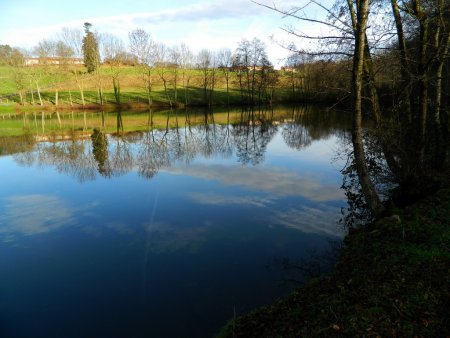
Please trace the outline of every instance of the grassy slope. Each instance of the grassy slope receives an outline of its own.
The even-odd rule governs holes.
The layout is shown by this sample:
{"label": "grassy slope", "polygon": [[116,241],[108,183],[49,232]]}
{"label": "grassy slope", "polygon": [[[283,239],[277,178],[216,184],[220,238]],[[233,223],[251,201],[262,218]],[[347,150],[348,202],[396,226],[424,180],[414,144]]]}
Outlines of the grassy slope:
{"label": "grassy slope", "polygon": [[374,337],[447,337],[450,333],[450,180],[446,176],[440,183],[441,188],[434,194],[398,212],[401,222],[391,218],[384,219],[347,236],[339,262],[330,276],[312,281],[274,305],[258,309],[252,313],[229,322],[219,335],[223,337]]}
{"label": "grassy slope", "polygon": [[[38,79],[45,104],[50,105],[54,104],[54,91],[56,84],[59,88],[59,104],[69,104],[69,90],[74,104],[81,104],[81,100],[78,87],[72,72],[76,70],[84,71],[83,67],[76,66],[63,70],[56,66],[41,67],[24,67],[22,70],[28,92],[30,86],[36,91],[34,79]],[[138,67],[124,66],[119,68],[119,78],[121,86],[121,99],[122,103],[137,102],[147,102],[144,86]],[[230,92],[229,98],[227,98],[225,77],[221,71],[217,71],[214,98],[214,105],[226,105],[230,99],[230,104],[240,104],[240,94],[238,89],[238,80],[235,73],[231,73],[229,82]],[[8,102],[12,101],[19,102],[19,97],[14,95],[17,91],[14,81],[14,68],[0,65],[0,98],[5,102],[8,95]],[[189,78],[189,104],[203,104],[202,74],[199,70],[192,69],[187,71],[185,76]],[[277,102],[291,100],[291,87],[289,76],[279,71],[279,82],[276,89],[275,98]],[[85,99],[87,104],[98,104],[96,80],[95,75],[85,74],[81,76],[84,80]],[[102,66],[101,71],[102,84],[107,103],[116,103],[112,84],[112,69],[108,66]],[[157,103],[167,103],[168,99],[164,89],[162,81],[155,69],[152,74],[153,88],[153,100]],[[179,69],[177,84],[177,102],[185,103],[185,91],[182,85],[182,71]],[[174,98],[173,71],[167,71],[169,97]],[[26,100],[29,104],[32,97],[28,94]],[[37,105],[37,95],[35,94],[35,100]]]}

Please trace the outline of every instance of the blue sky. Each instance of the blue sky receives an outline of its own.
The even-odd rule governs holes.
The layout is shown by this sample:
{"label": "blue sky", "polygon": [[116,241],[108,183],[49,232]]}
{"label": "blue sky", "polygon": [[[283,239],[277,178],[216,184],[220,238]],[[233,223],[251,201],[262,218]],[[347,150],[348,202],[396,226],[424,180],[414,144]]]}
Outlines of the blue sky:
{"label": "blue sky", "polygon": [[[157,0],[131,0],[127,1],[85,0],[68,1],[56,0],[0,0],[0,44],[29,48],[35,45],[43,38],[56,38],[63,27],[82,28],[84,22],[88,21],[93,24],[93,29],[101,33],[110,33],[120,38],[127,44],[128,32],[136,28],[141,28],[149,32],[155,41],[163,42],[169,46],[178,45],[184,41],[195,53],[203,48],[214,50],[225,48],[235,49],[239,41],[243,38],[251,39],[256,36],[266,43],[270,60],[277,65],[282,65],[288,52],[271,41],[271,35],[284,42],[289,42],[294,39],[286,34],[279,28],[292,23],[297,25],[301,23],[284,18],[274,12],[255,4],[249,0],[217,0],[213,1],[199,0]],[[274,3],[281,8],[289,8],[294,5],[299,5],[302,1],[286,0],[273,1],[261,0],[261,2],[271,5]]]}

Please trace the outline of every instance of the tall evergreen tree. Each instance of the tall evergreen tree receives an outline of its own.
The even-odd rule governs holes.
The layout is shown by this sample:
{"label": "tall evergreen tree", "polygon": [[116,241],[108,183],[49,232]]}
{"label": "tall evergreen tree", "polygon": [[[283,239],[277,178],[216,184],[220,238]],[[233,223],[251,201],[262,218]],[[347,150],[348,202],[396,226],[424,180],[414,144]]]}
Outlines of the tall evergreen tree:
{"label": "tall evergreen tree", "polygon": [[84,25],[85,35],[82,42],[82,48],[84,59],[84,63],[87,70],[90,73],[96,70],[99,64],[99,51],[98,42],[96,36],[90,30],[92,24],[85,22]]}

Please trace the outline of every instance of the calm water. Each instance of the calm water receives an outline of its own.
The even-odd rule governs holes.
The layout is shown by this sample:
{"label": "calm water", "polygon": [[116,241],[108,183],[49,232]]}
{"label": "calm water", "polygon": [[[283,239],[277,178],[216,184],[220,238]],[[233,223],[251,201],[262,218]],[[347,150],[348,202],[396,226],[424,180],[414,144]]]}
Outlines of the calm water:
{"label": "calm water", "polygon": [[[93,114],[88,122],[81,115],[62,122],[51,116],[24,116],[24,126],[29,125],[26,145],[17,145],[23,138],[4,138],[0,162],[0,337],[211,337],[235,313],[242,314],[288,293],[292,286],[283,282],[287,275],[275,261],[282,258],[304,259],[328,249],[329,241],[340,240],[343,235],[337,222],[345,202],[340,188],[342,163],[333,161],[334,154],[345,134],[345,124],[334,114],[302,109],[259,113],[249,121],[246,113],[205,115],[204,123],[187,123],[187,117],[180,115],[175,129],[173,120],[160,130],[113,134],[93,133],[92,123],[99,120],[99,114]],[[85,137],[60,141],[46,128],[82,123]],[[108,114],[103,125],[106,129],[120,119],[116,114]],[[147,118],[131,114],[138,129],[147,123]],[[122,112],[124,130],[132,117]]]}

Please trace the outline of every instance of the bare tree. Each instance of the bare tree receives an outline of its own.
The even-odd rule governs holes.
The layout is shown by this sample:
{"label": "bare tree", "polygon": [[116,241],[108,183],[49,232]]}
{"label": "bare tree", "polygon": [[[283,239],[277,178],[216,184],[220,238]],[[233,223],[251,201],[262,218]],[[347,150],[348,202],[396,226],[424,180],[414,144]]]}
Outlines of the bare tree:
{"label": "bare tree", "polygon": [[[353,97],[353,122],[352,137],[356,169],[365,198],[374,216],[378,217],[384,209],[374,185],[371,180],[367,163],[362,135],[362,107],[364,83],[368,84],[372,97],[372,105],[376,120],[379,119],[379,107],[377,107],[376,89],[374,83],[372,64],[367,33],[370,7],[369,0],[356,0],[356,9],[352,0],[346,2],[347,8],[339,5],[339,12],[325,6],[320,1],[312,0],[302,7],[294,7],[288,10],[281,10],[273,6],[264,6],[290,17],[313,24],[319,24],[327,27],[330,33],[324,36],[314,36],[303,33],[292,27],[283,28],[290,34],[304,40],[319,41],[323,45],[315,44],[316,49],[292,50],[296,52],[311,56],[324,58],[328,57],[338,59],[344,57],[352,57],[353,63],[351,84]],[[327,13],[326,19],[308,17],[305,13],[305,7],[315,5]],[[354,42],[353,47],[350,42]]]}
{"label": "bare tree", "polygon": [[[38,67],[33,67],[30,73],[33,85],[36,90],[38,97],[40,105],[43,106],[43,102],[41,94],[40,83],[40,82],[42,79],[43,75],[42,68]],[[33,102],[34,101],[34,97],[32,97]],[[31,90],[33,94],[33,89],[31,89]]]}
{"label": "bare tree", "polygon": [[61,41],[73,51],[73,55],[78,58],[82,57],[82,48],[83,34],[81,30],[79,29],[73,28],[63,27],[60,33],[59,32],[59,37],[60,41]]}
{"label": "bare tree", "polygon": [[[73,28],[63,27],[59,35],[59,47],[56,49],[59,49],[58,55],[63,59],[70,58],[74,57],[79,58],[83,57],[83,34],[81,29]],[[78,88],[80,93],[80,98],[83,106],[85,106],[84,91],[84,77],[81,70],[79,68],[80,66],[75,62],[68,62],[68,64],[70,71],[74,77]],[[72,106],[72,96],[69,88],[69,97],[70,103]]]}
{"label": "bare tree", "polygon": [[239,44],[237,48],[235,53],[234,64],[234,69],[238,72],[238,76],[241,95],[241,100],[245,96],[247,105],[249,103],[250,87],[250,71],[251,67],[250,52],[251,49],[249,40],[243,39]]}
{"label": "bare tree", "polygon": [[121,40],[115,36],[110,34],[102,34],[100,41],[101,49],[103,57],[104,63],[108,65],[110,69],[111,76],[113,87],[116,103],[120,105],[121,102],[120,97],[120,76],[122,69],[121,67],[126,57],[125,53],[125,49],[123,44]]}
{"label": "bare tree", "polygon": [[174,100],[175,104],[177,104],[178,98],[177,86],[178,82],[178,74],[182,56],[180,48],[177,46],[173,46],[173,47],[169,49],[169,62],[171,67],[172,73],[174,93]]}
{"label": "bare tree", "polygon": [[8,45],[0,45],[0,65],[18,66],[24,64],[24,51],[19,49],[19,48],[12,47]]}
{"label": "bare tree", "polygon": [[26,86],[26,74],[23,69],[23,66],[17,66],[13,68],[13,78],[16,88],[17,92],[19,96],[21,106],[22,105],[24,105],[26,92],[25,90]]}
{"label": "bare tree", "polygon": [[46,39],[42,39],[44,40],[39,41],[37,45],[33,48],[33,54],[39,58],[40,67],[33,67],[31,74],[38,96],[41,107],[43,103],[41,92],[40,83],[43,77],[49,74],[49,64],[50,58],[55,56],[56,50],[56,45],[54,41]]}
{"label": "bare tree", "polygon": [[182,84],[184,88],[185,103],[186,107],[189,103],[189,86],[192,73],[187,70],[193,66],[193,61],[194,57],[192,52],[187,45],[183,43],[180,47],[181,56],[180,59],[180,63],[182,75]]}
{"label": "bare tree", "polygon": [[[55,106],[58,106],[59,100],[59,91],[63,77],[64,73],[68,70],[68,66],[70,61],[69,59],[73,56],[74,53],[71,47],[65,44],[63,41],[59,40],[54,43],[54,55],[56,58],[54,63],[56,64],[52,66],[53,73],[52,71],[53,84],[55,92],[55,98],[54,102]],[[71,98],[71,93],[70,96],[70,101],[72,101]]]}
{"label": "bare tree", "polygon": [[165,95],[171,108],[173,104],[172,99],[168,91],[169,81],[170,66],[168,60],[167,62],[168,52],[167,48],[163,43],[158,43],[155,47],[155,63],[157,72],[159,77],[163,83]]}
{"label": "bare tree", "polygon": [[148,33],[142,29],[135,29],[129,33],[129,43],[132,54],[136,57],[141,76],[146,92],[148,103],[150,107],[152,104],[152,88],[153,84],[152,77],[152,71],[154,66],[155,58],[155,44]]}
{"label": "bare tree", "polygon": [[49,63],[49,59],[50,57],[54,57],[56,54],[56,42],[52,40],[46,39],[42,39],[44,40],[39,41],[37,45],[34,47],[33,52],[39,59],[39,63],[44,65]]}
{"label": "bare tree", "polygon": [[[244,74],[247,101],[246,103],[251,105],[255,104],[255,95],[259,93],[261,88],[257,83],[261,84],[260,80],[264,70],[271,66],[268,60],[265,44],[259,38],[255,38],[250,41],[243,39],[238,46],[235,53],[235,67]],[[241,92],[243,90],[241,82]]]}
{"label": "bare tree", "polygon": [[212,105],[212,97],[214,89],[215,77],[215,59],[214,55],[212,51],[206,49],[202,49],[197,56],[197,68],[201,71],[202,75],[202,85],[204,100],[204,105]]}
{"label": "bare tree", "polygon": [[229,86],[230,74],[233,63],[233,56],[232,52],[229,48],[226,48],[219,50],[217,58],[218,58],[218,66],[219,68],[222,72],[225,78],[226,84],[227,99],[227,103],[229,106]]}
{"label": "bare tree", "polygon": [[352,80],[354,113],[352,138],[354,149],[355,163],[359,178],[359,181],[363,190],[366,200],[375,217],[378,217],[384,210],[383,206],[372,182],[371,182],[368,168],[365,156],[364,146],[362,136],[362,99],[365,49],[366,47],[366,32],[369,13],[369,0],[360,0],[357,2],[355,47],[353,61],[353,75]]}

